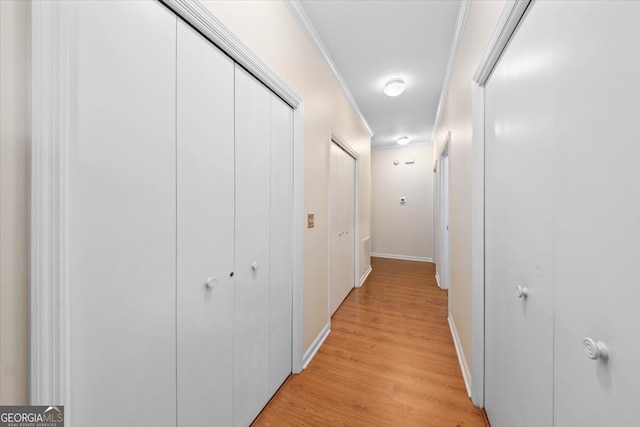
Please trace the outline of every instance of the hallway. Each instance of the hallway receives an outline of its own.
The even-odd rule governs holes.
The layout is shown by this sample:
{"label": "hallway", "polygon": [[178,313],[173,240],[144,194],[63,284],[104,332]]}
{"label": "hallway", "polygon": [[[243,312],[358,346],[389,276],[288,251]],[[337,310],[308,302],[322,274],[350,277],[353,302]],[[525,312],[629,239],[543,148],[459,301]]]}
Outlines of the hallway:
{"label": "hallway", "polygon": [[467,396],[446,316],[447,310],[447,295],[436,286],[434,264],[378,258],[372,258],[373,271],[362,288],[353,290],[332,318],[332,331],[306,370],[299,375],[290,376],[255,422],[254,426],[470,426],[485,426],[481,410],[474,407]]}

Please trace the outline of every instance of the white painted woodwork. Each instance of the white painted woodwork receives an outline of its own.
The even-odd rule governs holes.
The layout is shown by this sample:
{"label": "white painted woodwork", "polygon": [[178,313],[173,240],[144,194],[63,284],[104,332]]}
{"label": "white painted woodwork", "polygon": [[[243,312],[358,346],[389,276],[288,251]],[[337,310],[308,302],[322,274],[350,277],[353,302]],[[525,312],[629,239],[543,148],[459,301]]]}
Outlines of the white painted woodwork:
{"label": "white painted woodwork", "polygon": [[175,149],[176,79],[176,17],[157,2],[71,2],[75,19],[71,35],[76,50],[73,56],[75,71],[71,77],[71,141],[69,147],[69,291],[70,347],[70,388],[71,404],[66,406],[75,426],[112,426],[114,418],[96,415],[115,410],[119,419],[128,425],[176,426],[176,338],[175,313],[176,242],[176,158]]}
{"label": "white painted woodwork", "polygon": [[334,142],[330,144],[331,164],[331,200],[330,251],[330,315],[333,315],[355,285],[355,180],[356,160],[349,154]]}
{"label": "white painted woodwork", "polygon": [[268,396],[272,396],[282,384],[292,371],[292,337],[293,241],[292,229],[293,195],[293,109],[274,94],[270,94],[271,100],[271,143],[270,220],[270,274],[269,297],[269,343]]}
{"label": "white painted woodwork", "polygon": [[[640,313],[636,307],[640,296],[640,144],[640,80],[640,5],[636,2],[533,2],[489,79],[485,90],[486,174],[485,226],[486,286],[485,406],[492,426],[634,426],[640,424]],[[583,351],[583,340],[588,337],[606,344],[610,358],[591,360]],[[528,288],[528,296],[516,297],[516,285]]]}
{"label": "white painted woodwork", "polygon": [[[178,22],[177,41],[177,281],[177,414],[178,426],[214,425],[231,425],[233,417],[233,347],[234,339],[233,316],[233,278],[230,274],[234,268],[234,62],[182,21]],[[208,288],[204,282],[212,276],[216,287]]]}
{"label": "white painted woodwork", "polygon": [[235,324],[234,365],[234,389],[235,415],[234,424],[238,426],[249,425],[268,400],[269,335],[270,225],[270,115],[271,101],[269,91],[245,71],[236,65],[235,78],[235,145],[236,167],[235,181],[236,185],[236,256],[234,311]]}
{"label": "white painted woodwork", "polygon": [[449,207],[450,193],[449,195],[450,181],[449,152],[450,142],[450,133],[448,133],[440,157],[440,185],[441,189],[440,193],[441,201],[440,231],[441,239],[440,264],[438,269],[439,275],[439,286],[443,289],[449,289],[450,273],[450,244],[449,221]]}
{"label": "white painted woodwork", "polygon": [[[578,8],[571,1],[548,5],[544,2],[536,2],[533,7],[548,10],[561,25],[554,26],[553,87],[555,91],[554,182],[555,204],[555,236],[553,250],[555,254],[554,403],[556,426],[640,426],[640,311],[638,305],[640,296],[640,89],[640,2],[611,2],[581,2]],[[587,337],[604,342],[609,348],[609,361],[591,360],[583,353],[582,340]],[[530,24],[537,29],[544,23],[533,20]]]}

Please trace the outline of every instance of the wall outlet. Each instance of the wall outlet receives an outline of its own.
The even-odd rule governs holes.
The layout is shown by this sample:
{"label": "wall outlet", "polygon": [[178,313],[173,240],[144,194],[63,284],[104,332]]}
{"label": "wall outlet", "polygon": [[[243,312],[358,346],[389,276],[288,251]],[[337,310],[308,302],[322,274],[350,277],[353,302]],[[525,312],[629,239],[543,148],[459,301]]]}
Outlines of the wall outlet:
{"label": "wall outlet", "polygon": [[308,215],[307,213],[307,228],[314,228],[315,224],[314,215],[313,213],[309,213]]}
{"label": "wall outlet", "polygon": [[404,196],[401,196],[400,199],[400,204],[404,204],[402,205],[406,204],[407,200],[408,199]]}

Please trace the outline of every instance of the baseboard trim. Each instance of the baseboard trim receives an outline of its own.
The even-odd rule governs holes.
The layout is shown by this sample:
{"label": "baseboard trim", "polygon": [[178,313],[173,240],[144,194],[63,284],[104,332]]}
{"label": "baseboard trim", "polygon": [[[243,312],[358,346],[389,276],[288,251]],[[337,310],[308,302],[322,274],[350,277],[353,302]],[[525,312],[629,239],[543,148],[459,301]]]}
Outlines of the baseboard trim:
{"label": "baseboard trim", "polygon": [[424,257],[418,257],[401,255],[391,254],[375,253],[371,253],[371,257],[375,257],[393,259],[404,260],[424,262],[433,262],[432,258]]}
{"label": "baseboard trim", "polygon": [[304,354],[303,357],[303,370],[306,369],[309,364],[321,346],[328,336],[330,332],[330,323],[327,323]]}
{"label": "baseboard trim", "polygon": [[439,275],[437,271],[435,275],[435,276],[437,284],[439,288],[442,288],[440,281]]}
{"label": "baseboard trim", "polygon": [[356,287],[358,287],[358,288],[362,286],[372,271],[372,269],[371,265],[370,265],[362,276],[359,283]]}
{"label": "baseboard trim", "polygon": [[468,396],[471,397],[471,374],[465,358],[464,353],[455,324],[450,312],[447,318],[449,323],[449,324],[456,351],[462,374],[464,382]]}

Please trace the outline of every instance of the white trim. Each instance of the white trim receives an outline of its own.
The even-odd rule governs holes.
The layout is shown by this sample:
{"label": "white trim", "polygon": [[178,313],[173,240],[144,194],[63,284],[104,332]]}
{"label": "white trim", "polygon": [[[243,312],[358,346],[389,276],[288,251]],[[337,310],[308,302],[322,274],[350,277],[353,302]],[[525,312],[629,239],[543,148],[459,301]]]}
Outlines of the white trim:
{"label": "white trim", "polygon": [[484,407],[485,321],[485,229],[485,122],[484,87],[490,77],[491,73],[516,30],[532,0],[509,0],[505,6],[481,61],[473,77],[472,94],[472,221],[471,236],[471,341],[471,370],[474,379],[470,388],[470,396],[475,406]]}
{"label": "white trim", "polygon": [[532,0],[508,0],[498,21],[488,45],[476,71],[473,77],[473,81],[479,85],[484,86],[512,36],[525,13]]}
{"label": "white trim", "polygon": [[403,255],[393,254],[375,253],[371,253],[371,257],[377,257],[379,258],[394,259],[411,261],[426,262],[432,263],[432,258],[428,257],[422,257]]}
{"label": "white trim", "polygon": [[285,4],[312,46],[314,47],[320,58],[338,85],[349,102],[364,128],[368,132],[369,136],[373,136],[373,132],[361,111],[348,87],[337,68],[322,41],[305,12],[303,8],[298,0],[285,0]]}
{"label": "white trim", "polygon": [[292,323],[292,374],[299,374],[303,369],[303,325],[304,321],[303,302],[304,262],[304,230],[306,223],[306,217],[304,205],[304,102],[301,102],[294,110],[294,148],[293,197],[293,286],[292,298],[293,302]]}
{"label": "white trim", "polygon": [[335,143],[352,157],[356,160],[359,158],[359,153],[354,149],[342,138],[340,136],[336,131],[332,129],[331,132],[331,140]]}
{"label": "white trim", "polygon": [[442,89],[437,109],[436,118],[435,118],[431,140],[435,142],[437,128],[439,124],[446,99],[448,95],[449,86],[451,81],[456,54],[462,39],[468,16],[471,5],[471,0],[464,0],[460,3],[456,25],[448,57],[446,71],[442,86]]}
{"label": "white trim", "polygon": [[475,380],[473,385],[471,397],[474,404],[478,407],[484,407],[484,318],[485,307],[484,284],[485,271],[484,244],[485,174],[484,105],[484,88],[473,83],[472,88],[472,114],[473,118],[472,129],[472,195],[471,206],[472,213],[471,236],[471,308],[472,358],[471,367]]}
{"label": "white trim", "polygon": [[471,397],[471,373],[468,367],[464,354],[463,347],[462,347],[455,323],[450,312],[447,317],[450,328],[451,333],[454,343],[465,386],[468,396]]}
{"label": "white trim", "polygon": [[442,287],[440,283],[440,278],[437,271],[435,275],[435,276],[437,284],[439,288],[443,288]]}
{"label": "white trim", "polygon": [[438,157],[440,167],[437,176],[438,180],[439,200],[439,240],[438,263],[436,269],[437,272],[442,273],[439,277],[439,286],[447,291],[450,287],[450,275],[451,267],[449,227],[450,221],[450,171],[451,131],[448,131]]}
{"label": "white trim", "polygon": [[250,73],[291,106],[295,109],[302,103],[302,99],[243,43],[207,9],[199,1],[187,0],[157,0],[164,4],[183,20],[188,23]]}
{"label": "white trim", "polygon": [[365,282],[368,277],[372,271],[372,267],[370,264],[367,269],[362,276],[357,286],[358,288],[362,286]]}
{"label": "white trim", "polygon": [[69,363],[70,346],[69,337],[70,319],[68,295],[68,250],[69,246],[68,225],[68,169],[67,154],[70,135],[69,114],[72,108],[69,93],[69,83],[75,77],[71,75],[72,65],[67,61],[70,51],[70,33],[72,16],[68,4],[63,2],[31,2],[31,137],[31,165],[30,298],[30,354],[29,403],[33,405],[54,404],[70,405],[70,391],[67,386],[70,374]]}
{"label": "white trim", "polygon": [[303,363],[302,368],[306,369],[309,364],[316,354],[330,333],[331,332],[330,323],[327,323],[323,328],[318,335],[314,340],[308,349],[304,354],[303,359]]}

